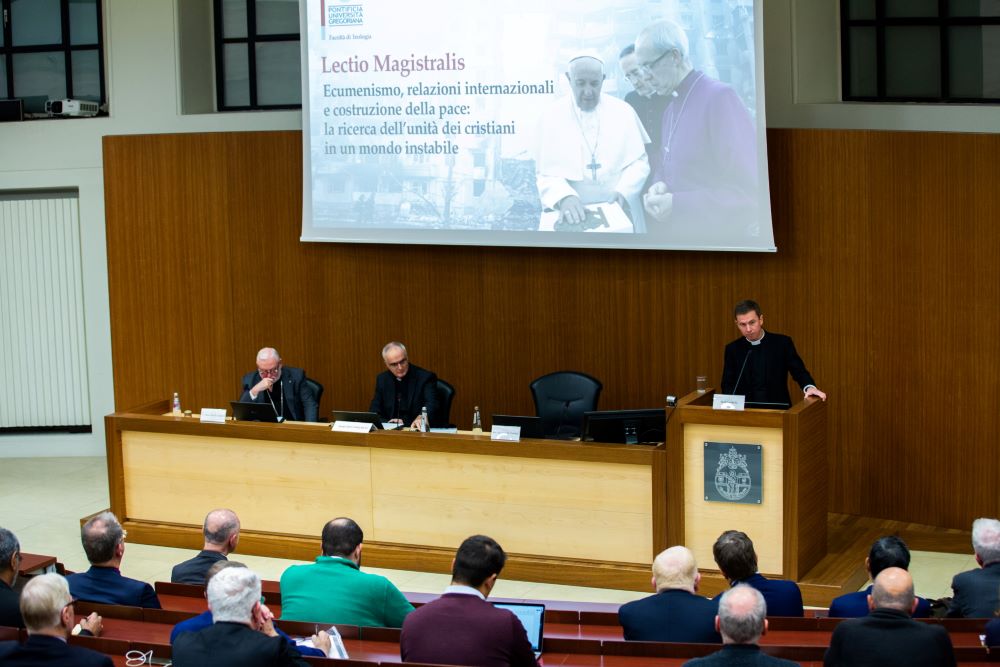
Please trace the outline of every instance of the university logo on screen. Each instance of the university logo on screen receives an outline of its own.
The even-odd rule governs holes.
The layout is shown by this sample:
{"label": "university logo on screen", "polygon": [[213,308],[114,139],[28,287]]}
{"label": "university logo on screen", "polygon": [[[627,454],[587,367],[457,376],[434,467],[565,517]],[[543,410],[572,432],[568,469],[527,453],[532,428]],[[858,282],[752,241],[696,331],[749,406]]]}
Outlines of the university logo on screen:
{"label": "university logo on screen", "polygon": [[364,13],[363,6],[359,3],[348,0],[321,0],[321,25],[325,28],[329,27],[356,26],[364,24]]}

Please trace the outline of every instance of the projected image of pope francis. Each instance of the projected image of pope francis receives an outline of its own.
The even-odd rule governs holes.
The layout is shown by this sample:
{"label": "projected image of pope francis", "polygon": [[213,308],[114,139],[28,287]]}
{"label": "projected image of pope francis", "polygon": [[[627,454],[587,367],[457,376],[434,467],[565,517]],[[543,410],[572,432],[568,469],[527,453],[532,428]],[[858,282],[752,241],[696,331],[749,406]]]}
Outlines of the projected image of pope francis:
{"label": "projected image of pope francis", "polygon": [[604,65],[600,59],[587,55],[570,59],[566,74],[572,94],[558,99],[547,108],[540,119],[536,163],[537,186],[543,208],[559,212],[555,229],[575,229],[585,221],[588,205],[607,203],[617,204],[630,217],[633,228],[624,231],[646,232],[640,194],[650,170],[645,146],[650,140],[641,122],[630,105],[620,99],[601,93],[605,78]]}

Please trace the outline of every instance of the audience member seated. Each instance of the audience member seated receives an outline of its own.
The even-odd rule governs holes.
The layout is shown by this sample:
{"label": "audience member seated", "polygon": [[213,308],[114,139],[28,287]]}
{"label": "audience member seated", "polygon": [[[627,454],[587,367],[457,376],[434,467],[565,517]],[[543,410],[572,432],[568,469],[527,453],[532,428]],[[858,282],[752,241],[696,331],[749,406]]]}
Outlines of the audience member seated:
{"label": "audience member seated", "polygon": [[383,346],[382,357],[387,369],[377,376],[375,388],[369,411],[378,414],[383,422],[390,422],[419,429],[421,425],[421,412],[423,407],[427,407],[429,419],[433,424],[436,418],[437,402],[436,385],[438,376],[434,373],[409,363],[406,347],[401,343],[393,341]]}
{"label": "audience member seated", "polygon": [[989,647],[1000,647],[1000,618],[995,618],[987,623],[985,631],[985,644]]}
{"label": "audience member seated", "polygon": [[468,538],[461,544],[454,559],[451,584],[438,599],[422,606],[407,617],[403,624],[400,640],[400,652],[403,662],[411,662],[490,667],[535,667],[537,662],[523,625],[511,611],[496,608],[486,601],[505,563],[506,556],[499,544],[489,537],[477,535]]}
{"label": "audience member seated", "polygon": [[716,630],[721,633],[723,645],[721,650],[707,656],[690,660],[683,664],[700,667],[731,666],[792,667],[798,663],[773,657],[761,652],[758,641],[767,631],[767,608],[764,598],[758,590],[746,584],[739,584],[724,593],[719,601],[718,613],[714,621]]}
{"label": "audience member seated", "polygon": [[945,627],[913,621],[910,617],[917,604],[910,575],[905,569],[892,567],[884,570],[876,576],[869,602],[870,612],[868,616],[845,620],[836,627],[824,659],[824,667],[896,667],[943,667],[956,664],[951,640]]}
{"label": "audience member seated", "polygon": [[88,520],[82,528],[82,544],[91,567],[87,572],[72,574],[67,578],[73,598],[99,603],[134,606],[150,608],[160,608],[160,603],[153,589],[149,584],[121,575],[120,568],[125,549],[125,532],[112,512],[104,512]]}
{"label": "audience member seated", "polygon": [[992,617],[1000,605],[1000,537],[1000,520],[989,518],[979,518],[974,521],[972,527],[972,541],[976,560],[981,568],[964,572],[955,576],[952,581],[953,597],[953,605],[949,615],[965,617]]}
{"label": "audience member seated", "polygon": [[404,619],[414,608],[391,582],[383,576],[360,571],[363,531],[357,523],[349,518],[336,518],[327,523],[322,530],[322,555],[318,556],[313,564],[290,566],[281,576],[280,585],[282,597],[282,620],[288,620],[379,627],[401,627]]}
{"label": "audience member seated", "polygon": [[[300,653],[290,641],[276,632],[270,612],[260,601],[262,583],[255,573],[245,567],[228,567],[219,572],[207,583],[208,604],[213,616],[213,625],[196,632],[185,632],[177,636],[172,648],[172,659],[174,667],[264,667],[294,665],[305,666]],[[329,650],[330,638],[323,633],[319,633],[314,640],[325,651]]]}
{"label": "audience member seated", "polygon": [[13,588],[17,578],[21,560],[20,547],[17,538],[11,531],[0,527],[0,626],[17,627],[25,627],[19,608],[19,596]]}
{"label": "audience member seated", "polygon": [[[213,625],[213,616],[210,609],[198,615],[176,624],[171,632],[169,643],[173,644],[178,636],[185,632],[197,632]],[[246,568],[245,564],[234,561],[222,560],[213,564],[209,569],[206,575],[206,583],[219,572],[229,567],[235,567]],[[326,653],[317,648],[299,646],[298,651],[305,656],[326,657]],[[294,641],[279,628],[275,627],[276,633],[291,642]],[[314,644],[317,640],[317,636],[312,637]]]}
{"label": "audience member seated", "polygon": [[[882,570],[891,567],[896,567],[907,570],[910,562],[910,553],[904,541],[897,536],[883,536],[874,542],[864,564],[872,582]],[[866,616],[869,612],[868,599],[872,592],[872,585],[865,590],[851,593],[837,597],[831,602],[828,616],[835,618],[846,618]],[[930,616],[930,603],[925,598],[917,597],[917,607],[913,614],[913,618],[925,618]]]}
{"label": "audience member seated", "polygon": [[196,556],[173,567],[170,582],[188,584],[205,585],[207,580],[207,571],[216,563],[227,559],[228,554],[234,552],[239,541],[240,525],[239,519],[233,511],[226,509],[215,509],[206,516],[203,527],[204,543],[202,551]]}
{"label": "audience member seated", "polygon": [[[26,583],[21,595],[20,610],[26,623],[28,638],[23,646],[15,641],[0,643],[0,663],[5,667],[34,667],[44,665],[60,665],[70,667],[112,667],[113,661],[107,656],[86,648],[68,644],[67,639],[74,627],[75,612],[69,588],[65,578],[58,574],[50,573],[34,577]],[[79,622],[80,629],[79,634],[98,636],[101,630],[103,620],[95,612]]]}
{"label": "audience member seated", "polygon": [[619,610],[618,615],[626,640],[675,642],[720,643],[721,638],[716,628],[715,621],[718,610],[718,603],[696,594],[701,578],[692,552],[683,546],[674,546],[660,553],[652,563],[654,595],[625,604]]}
{"label": "audience member seated", "polygon": [[782,617],[802,617],[804,613],[801,592],[797,584],[793,581],[776,579],[767,579],[757,571],[758,561],[752,541],[744,532],[731,530],[725,532],[718,538],[713,547],[713,555],[717,565],[722,573],[730,582],[731,587],[743,582],[760,591],[766,602],[768,615]]}

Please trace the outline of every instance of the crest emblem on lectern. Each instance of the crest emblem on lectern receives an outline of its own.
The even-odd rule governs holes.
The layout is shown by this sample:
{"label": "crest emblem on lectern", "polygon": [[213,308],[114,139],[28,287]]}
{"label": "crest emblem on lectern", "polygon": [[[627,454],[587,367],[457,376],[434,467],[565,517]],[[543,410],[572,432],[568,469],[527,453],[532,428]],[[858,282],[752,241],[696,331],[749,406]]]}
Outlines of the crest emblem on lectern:
{"label": "crest emblem on lectern", "polygon": [[722,497],[730,501],[738,501],[744,499],[751,490],[753,481],[747,463],[747,457],[738,453],[734,447],[730,447],[729,451],[721,453],[715,475],[715,488]]}

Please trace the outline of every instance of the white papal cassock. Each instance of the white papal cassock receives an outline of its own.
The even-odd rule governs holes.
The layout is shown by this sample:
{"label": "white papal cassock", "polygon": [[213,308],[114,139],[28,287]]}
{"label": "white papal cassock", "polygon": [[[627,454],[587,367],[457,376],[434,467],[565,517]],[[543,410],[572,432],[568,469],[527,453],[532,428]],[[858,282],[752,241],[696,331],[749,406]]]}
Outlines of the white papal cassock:
{"label": "white papal cassock", "polygon": [[536,179],[542,206],[551,209],[566,196],[577,195],[584,204],[607,202],[617,191],[628,201],[636,233],[645,232],[641,192],[650,170],[644,145],[650,140],[641,122],[630,105],[620,99],[602,94],[598,105],[590,112],[581,111],[571,95],[556,100],[542,115],[539,125],[539,138],[536,159]]}

